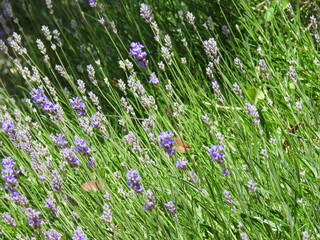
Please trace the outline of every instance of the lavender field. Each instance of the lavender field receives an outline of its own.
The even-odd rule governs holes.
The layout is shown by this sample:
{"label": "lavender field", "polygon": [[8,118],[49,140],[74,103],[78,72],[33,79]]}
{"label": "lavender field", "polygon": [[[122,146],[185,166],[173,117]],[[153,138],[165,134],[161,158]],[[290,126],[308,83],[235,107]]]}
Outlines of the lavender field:
{"label": "lavender field", "polygon": [[82,0],[0,0],[0,61],[0,239],[8,240],[19,239],[73,240],[100,239],[160,240],[233,239],[250,240],[313,240],[320,239],[320,121],[319,117],[320,89],[320,4],[318,0],[305,1],[273,0],[196,0],[192,1]]}

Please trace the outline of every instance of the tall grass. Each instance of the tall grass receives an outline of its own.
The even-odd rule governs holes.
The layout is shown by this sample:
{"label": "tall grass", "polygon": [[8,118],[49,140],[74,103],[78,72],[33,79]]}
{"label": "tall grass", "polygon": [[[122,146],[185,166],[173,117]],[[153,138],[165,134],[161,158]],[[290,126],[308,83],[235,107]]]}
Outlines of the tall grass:
{"label": "tall grass", "polygon": [[[297,1],[186,1],[148,1],[145,6],[139,1],[58,1],[20,1],[4,1],[1,21],[6,39],[1,40],[0,45],[5,61],[3,66],[0,117],[3,130],[0,134],[2,166],[0,209],[3,217],[0,230],[2,239],[316,239],[320,238],[319,199],[319,69],[319,8],[316,1],[301,3]],[[67,142],[54,139],[61,133]],[[143,48],[137,48],[131,43],[141,43]],[[8,164],[11,156],[16,165]],[[73,154],[73,159],[67,158],[67,153]]]}

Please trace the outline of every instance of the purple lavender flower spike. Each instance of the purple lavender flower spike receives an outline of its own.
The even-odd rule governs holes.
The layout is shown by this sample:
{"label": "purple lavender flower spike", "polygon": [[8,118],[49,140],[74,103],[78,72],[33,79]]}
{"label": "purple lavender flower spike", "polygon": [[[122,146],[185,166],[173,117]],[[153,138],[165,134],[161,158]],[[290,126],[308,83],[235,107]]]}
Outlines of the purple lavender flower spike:
{"label": "purple lavender flower spike", "polygon": [[64,149],[68,147],[68,143],[64,135],[62,134],[58,134],[58,132],[54,138],[53,136],[53,139],[55,143],[59,148]]}
{"label": "purple lavender flower spike", "polygon": [[97,5],[96,1],[94,0],[89,0],[89,3],[90,7],[95,8]]}
{"label": "purple lavender flower spike", "polygon": [[51,229],[44,233],[44,236],[45,240],[60,240],[61,238],[61,234],[59,234],[56,230],[52,228],[53,229]]}
{"label": "purple lavender flower spike", "polygon": [[181,169],[183,171],[187,169],[187,161],[177,161],[176,164],[176,168]]}
{"label": "purple lavender flower spike", "polygon": [[164,204],[166,208],[166,211],[170,213],[172,216],[173,214],[173,217],[176,221],[177,219],[176,209],[173,201],[169,201],[168,203]]}
{"label": "purple lavender flower spike", "polygon": [[73,233],[72,240],[87,240],[87,238],[83,231],[81,227],[77,227],[76,231],[75,229]]}
{"label": "purple lavender flower spike", "polygon": [[85,104],[83,102],[79,97],[77,97],[69,99],[69,101],[72,106],[72,107],[76,112],[78,116],[86,116]]}
{"label": "purple lavender flower spike", "polygon": [[152,83],[154,85],[158,85],[159,84],[159,80],[154,72],[150,74],[150,78],[149,83]]}
{"label": "purple lavender flower spike", "polygon": [[130,45],[131,49],[130,50],[130,55],[134,57],[134,60],[138,63],[141,68],[146,68],[148,64],[148,60],[146,59],[147,53],[144,51],[141,50],[145,47],[143,45],[138,42],[132,42]]}
{"label": "purple lavender flower spike", "polygon": [[223,170],[222,174],[227,177],[231,174],[230,173],[228,169],[224,169],[226,170]]}
{"label": "purple lavender flower spike", "polygon": [[54,118],[55,119],[60,119],[60,112],[57,107],[57,106],[52,103],[44,94],[44,93],[43,89],[39,88],[37,89],[32,89],[30,93],[30,98],[31,96],[32,101],[36,106],[40,106],[43,111],[48,114],[52,115]]}
{"label": "purple lavender flower spike", "polygon": [[77,157],[75,153],[70,149],[67,148],[63,150],[60,153],[60,154],[64,160],[65,161],[69,163],[73,168],[77,168],[79,166],[79,162]]}
{"label": "purple lavender flower spike", "polygon": [[153,17],[152,11],[149,5],[148,5],[144,3],[143,2],[140,6],[140,16],[146,21],[144,22],[150,23],[152,21],[154,16]]}
{"label": "purple lavender flower spike", "polygon": [[225,150],[224,149],[221,145],[212,145],[210,149],[209,148],[208,153],[211,157],[211,161],[218,162],[216,163],[223,164],[224,162],[224,160],[222,160],[226,157],[225,156],[221,151]]}
{"label": "purple lavender flower spike", "polygon": [[3,212],[2,218],[4,222],[8,225],[12,227],[16,227],[16,223],[15,221],[10,214],[5,212],[4,214]]}
{"label": "purple lavender flower spike", "polygon": [[144,210],[148,211],[152,211],[152,210],[157,208],[157,205],[155,205],[155,200],[156,200],[152,191],[150,189],[146,191],[146,193],[148,200],[147,205],[146,203],[143,207]]}
{"label": "purple lavender flower spike", "polygon": [[91,151],[89,147],[87,145],[86,141],[78,137],[76,137],[74,141],[75,146],[74,147],[75,151],[81,154],[86,157],[88,157],[89,156]]}
{"label": "purple lavender flower spike", "polygon": [[15,142],[17,142],[18,141],[17,136],[17,134],[14,123],[10,120],[4,120],[6,121],[2,122],[2,127],[4,131],[5,132],[6,132],[9,137],[10,141]]}
{"label": "purple lavender flower spike", "polygon": [[48,196],[45,200],[45,202],[43,203],[45,203],[44,207],[48,209],[50,212],[52,216],[57,217],[59,216],[59,210],[57,208],[56,202],[52,197]]}
{"label": "purple lavender flower spike", "polygon": [[87,166],[92,168],[96,168],[96,166],[95,159],[92,157],[90,157],[89,159],[89,163],[88,161]]}
{"label": "purple lavender flower spike", "polygon": [[28,218],[28,222],[29,226],[32,226],[35,230],[39,230],[41,229],[41,225],[44,224],[43,220],[40,219],[39,216],[42,213],[31,208],[26,208],[23,212],[27,217]]}
{"label": "purple lavender flower spike", "polygon": [[158,139],[159,137],[161,147],[165,149],[166,150],[168,155],[172,156],[175,152],[174,147],[175,149],[174,143],[175,145],[175,141],[172,137],[175,135],[170,131],[167,131],[160,133]]}
{"label": "purple lavender flower spike", "polygon": [[4,189],[9,191],[10,192],[15,192],[16,188],[16,184],[18,183],[17,177],[18,178],[19,171],[14,168],[15,163],[13,159],[11,157],[7,157],[2,159],[2,165],[1,176],[5,181],[4,185]]}
{"label": "purple lavender flower spike", "polygon": [[143,189],[140,185],[140,177],[137,171],[135,170],[129,170],[126,175],[128,185],[130,188],[134,188],[136,193],[140,194],[141,192],[142,194]]}

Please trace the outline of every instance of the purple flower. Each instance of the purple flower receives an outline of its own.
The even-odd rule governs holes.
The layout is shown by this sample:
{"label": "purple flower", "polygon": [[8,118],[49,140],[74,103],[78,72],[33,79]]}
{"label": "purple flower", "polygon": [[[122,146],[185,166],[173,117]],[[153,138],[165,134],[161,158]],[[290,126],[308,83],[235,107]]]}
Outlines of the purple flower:
{"label": "purple flower", "polygon": [[62,181],[61,177],[58,172],[57,170],[53,170],[51,176],[51,184],[50,184],[53,191],[59,193],[61,192],[62,188],[63,181]]}
{"label": "purple flower", "polygon": [[90,7],[94,8],[95,7],[97,6],[97,2],[96,4],[95,0],[89,0],[89,3]]}
{"label": "purple flower", "polygon": [[2,127],[5,133],[6,132],[8,134],[9,138],[12,142],[17,142],[17,135],[14,123],[13,122],[9,120],[4,120],[6,121],[2,122]]}
{"label": "purple flower", "polygon": [[151,21],[153,18],[152,10],[151,10],[150,6],[144,3],[143,2],[140,6],[140,16],[146,21],[144,22],[149,22],[147,23],[151,22]]}
{"label": "purple flower", "polygon": [[28,200],[25,196],[21,195],[17,192],[15,192],[15,191],[11,193],[8,199],[15,202],[17,206],[27,207],[29,205],[29,201]]}
{"label": "purple flower", "polygon": [[132,42],[130,45],[131,49],[130,50],[130,55],[133,56],[135,61],[138,62],[139,66],[143,68],[146,68],[148,64],[148,60],[146,59],[147,53],[144,51],[142,51],[142,48],[144,48],[144,46],[138,42]]}
{"label": "purple flower", "polygon": [[56,202],[53,197],[48,196],[45,200],[45,202],[43,203],[45,203],[44,207],[48,209],[50,212],[52,216],[57,217],[59,216],[59,212],[57,208]]}
{"label": "purple flower", "polygon": [[174,147],[175,141],[172,137],[175,135],[170,131],[166,131],[161,133],[160,132],[158,139],[159,137],[161,147],[165,149],[166,150],[168,155],[172,156],[175,152]]}
{"label": "purple flower", "polygon": [[10,191],[10,192],[14,192],[16,188],[16,184],[18,183],[17,176],[18,178],[19,171],[14,168],[15,163],[13,159],[11,157],[7,157],[2,159],[2,165],[1,176],[5,181],[4,185],[4,189]]}
{"label": "purple flower", "polygon": [[96,166],[95,159],[92,157],[90,157],[89,159],[89,163],[88,161],[87,166],[92,168],[96,168]]}
{"label": "purple flower", "polygon": [[146,194],[148,199],[148,203],[143,206],[143,209],[147,211],[152,211],[152,210],[157,208],[157,206],[155,204],[155,198],[153,193],[150,189],[146,191]]}
{"label": "purple flower", "polygon": [[63,149],[68,147],[68,143],[64,135],[62,134],[58,134],[57,132],[56,136],[53,137],[53,140],[58,147]]}
{"label": "purple flower", "polygon": [[74,141],[75,146],[74,147],[75,151],[81,154],[86,157],[88,157],[89,156],[91,151],[89,147],[87,145],[86,141],[78,137],[76,137]]}
{"label": "purple flower", "polygon": [[69,99],[69,101],[72,107],[76,112],[78,116],[86,116],[86,114],[87,114],[85,109],[85,105],[79,97],[77,97]]}
{"label": "purple flower", "polygon": [[176,164],[176,168],[183,170],[183,171],[187,169],[187,161],[177,161]]}
{"label": "purple flower", "polygon": [[26,208],[23,212],[27,217],[28,218],[28,222],[29,226],[32,226],[35,230],[39,230],[41,229],[41,225],[44,223],[39,217],[39,215],[42,213],[31,208]]}
{"label": "purple flower", "polygon": [[109,205],[105,203],[103,207],[103,214],[100,218],[101,221],[111,223],[113,218],[112,215],[111,209],[110,209]]}
{"label": "purple flower", "polygon": [[83,231],[82,232],[82,228],[81,227],[77,227],[77,228],[78,229],[74,230],[72,238],[72,240],[87,240],[87,238]]}
{"label": "purple flower", "polygon": [[169,201],[168,203],[164,204],[166,208],[166,211],[170,213],[172,216],[173,214],[173,217],[176,221],[177,219],[176,209],[173,201]]}
{"label": "purple flower", "polygon": [[227,177],[230,175],[228,174],[230,174],[228,169],[224,169],[226,170],[223,170],[222,174]]}
{"label": "purple flower", "polygon": [[68,148],[65,149],[60,152],[60,154],[64,160],[70,164],[73,168],[75,168],[79,166],[79,162],[77,157],[75,153],[70,149],[66,149]]}
{"label": "purple flower", "polygon": [[137,171],[135,170],[129,170],[126,175],[128,185],[130,188],[134,188],[136,193],[140,193],[144,190],[143,189],[140,185],[140,177]]}
{"label": "purple flower", "polygon": [[151,83],[155,85],[159,84],[159,80],[154,72],[153,71],[150,75],[150,78],[149,83]]}
{"label": "purple flower", "polygon": [[36,106],[40,106],[43,111],[48,114],[52,115],[54,118],[55,119],[59,119],[60,117],[60,112],[57,107],[57,106],[52,103],[44,94],[44,93],[43,89],[39,88],[37,89],[32,89],[30,93],[30,96],[33,102]]}
{"label": "purple flower", "polygon": [[44,233],[44,236],[45,240],[60,240],[61,238],[61,234],[59,234],[55,229],[52,229],[48,230],[48,231]]}
{"label": "purple flower", "polygon": [[16,227],[16,223],[15,221],[9,213],[3,213],[2,218],[4,222],[8,225],[12,227]]}
{"label": "purple flower", "polygon": [[208,153],[211,157],[211,161],[218,162],[216,163],[223,164],[224,162],[224,160],[222,160],[226,157],[225,156],[221,151],[225,150],[224,149],[221,145],[212,145],[210,149],[209,148]]}

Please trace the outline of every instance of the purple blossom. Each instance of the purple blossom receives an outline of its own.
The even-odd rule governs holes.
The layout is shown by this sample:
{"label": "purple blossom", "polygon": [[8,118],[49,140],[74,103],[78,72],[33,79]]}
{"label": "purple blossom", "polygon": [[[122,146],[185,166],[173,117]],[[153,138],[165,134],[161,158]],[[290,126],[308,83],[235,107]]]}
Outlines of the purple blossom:
{"label": "purple blossom", "polygon": [[64,135],[62,134],[58,134],[57,132],[56,136],[53,137],[53,140],[58,147],[63,149],[68,147],[68,143]]}
{"label": "purple blossom", "polygon": [[53,170],[51,176],[51,184],[50,184],[53,191],[59,193],[61,192],[62,188],[63,181],[62,181],[61,177],[58,172],[57,170]]}
{"label": "purple blossom", "polygon": [[64,160],[65,161],[69,163],[73,168],[75,168],[79,166],[79,162],[77,157],[75,153],[70,149],[66,149],[68,148],[65,149],[60,152],[60,154]]}
{"label": "purple blossom", "polygon": [[77,227],[76,231],[75,229],[73,233],[72,240],[87,240],[87,238],[83,231],[81,227]]}
{"label": "purple blossom", "polygon": [[149,83],[151,83],[155,85],[159,84],[159,80],[154,72],[150,74],[150,78]]}
{"label": "purple blossom", "polygon": [[131,49],[130,50],[130,55],[134,57],[134,60],[138,63],[141,68],[146,68],[148,64],[148,60],[146,59],[147,53],[144,51],[141,50],[145,47],[139,42],[132,42],[130,45]]}
{"label": "purple blossom", "polygon": [[85,105],[82,100],[78,97],[73,98],[69,99],[69,101],[72,107],[76,112],[78,116],[86,116],[87,113],[85,109]]}
{"label": "purple blossom", "polygon": [[231,174],[230,173],[228,169],[224,169],[226,170],[223,170],[222,174],[227,177]]}
{"label": "purple blossom", "polygon": [[152,11],[149,5],[145,4],[146,3],[142,3],[140,6],[140,15],[147,23],[151,22],[154,16],[153,17]]}
{"label": "purple blossom", "polygon": [[87,145],[86,141],[78,137],[76,137],[74,141],[74,145],[75,145],[74,147],[75,151],[81,154],[86,157],[88,157],[89,156],[91,151],[89,147]]}
{"label": "purple blossom", "polygon": [[90,7],[94,8],[95,7],[97,6],[97,2],[96,4],[95,0],[89,0],[89,3]]}
{"label": "purple blossom", "polygon": [[130,188],[134,188],[136,193],[140,193],[144,190],[143,189],[140,185],[140,177],[137,171],[135,170],[129,170],[126,175],[128,185]]}
{"label": "purple blossom", "polygon": [[10,191],[10,192],[14,192],[16,189],[16,184],[18,183],[17,179],[19,172],[19,171],[14,168],[15,163],[13,159],[11,157],[7,157],[2,159],[2,165],[1,176],[5,181],[4,185],[4,189]]}
{"label": "purple blossom", "polygon": [[209,148],[208,153],[211,157],[211,161],[218,162],[216,163],[223,164],[224,162],[224,160],[222,160],[226,157],[225,156],[221,151],[225,150],[224,149],[221,145],[212,145],[210,149]]}
{"label": "purple blossom", "polygon": [[177,161],[176,164],[176,168],[183,170],[183,171],[187,169],[187,161]]}
{"label": "purple blossom", "polygon": [[39,215],[42,213],[31,208],[26,208],[23,212],[27,217],[28,218],[28,222],[29,226],[32,226],[35,230],[39,230],[41,229],[41,225],[44,223],[39,217]]}
{"label": "purple blossom", "polygon": [[59,212],[57,208],[56,202],[53,197],[48,196],[45,200],[45,202],[43,203],[45,203],[44,207],[48,209],[50,212],[52,216],[57,217],[59,216]]}
{"label": "purple blossom", "polygon": [[57,106],[52,103],[44,94],[44,93],[43,89],[39,88],[37,89],[32,89],[30,93],[30,96],[33,102],[36,106],[40,106],[43,111],[48,114],[52,115],[54,118],[55,119],[59,119],[60,117],[60,112],[57,107]]}
{"label": "purple blossom", "polygon": [[165,149],[166,150],[168,155],[172,156],[175,152],[174,147],[175,141],[172,137],[175,135],[170,131],[166,131],[161,133],[160,132],[158,139],[159,137],[161,147]]}
{"label": "purple blossom", "polygon": [[92,168],[96,168],[96,166],[95,159],[92,157],[90,157],[89,159],[89,163],[88,161],[87,166]]}
{"label": "purple blossom", "polygon": [[170,213],[172,216],[173,214],[173,217],[176,221],[177,219],[176,209],[173,201],[169,201],[168,203],[164,204],[166,208],[166,211]]}
{"label": "purple blossom", "polygon": [[10,120],[4,120],[6,121],[2,122],[2,127],[5,133],[6,132],[8,134],[10,141],[15,142],[17,142],[17,134],[14,123]]}
{"label": "purple blossom", "polygon": [[15,221],[10,214],[5,212],[4,214],[3,212],[2,218],[4,222],[8,225],[12,227],[16,227],[16,223]]}
{"label": "purple blossom", "polygon": [[147,205],[146,203],[143,207],[144,210],[148,211],[152,211],[152,210],[157,208],[157,206],[155,204],[155,198],[153,193],[150,189],[146,191],[147,198],[148,200]]}
{"label": "purple blossom", "polygon": [[109,205],[105,203],[103,207],[103,214],[100,218],[101,221],[111,223],[113,218],[112,215],[111,209],[110,209]]}
{"label": "purple blossom", "polygon": [[19,194],[19,193],[15,191],[11,193],[8,199],[15,202],[18,206],[26,207],[30,204],[29,203],[28,199],[24,196]]}
{"label": "purple blossom", "polygon": [[55,229],[52,229],[48,230],[48,231],[44,233],[44,236],[45,240],[60,240],[61,238],[61,234],[59,234]]}

